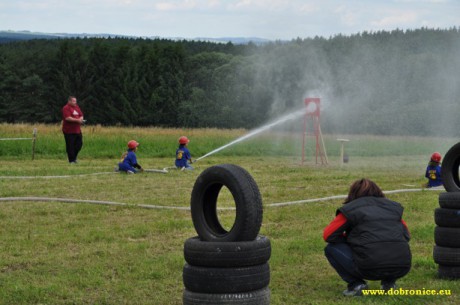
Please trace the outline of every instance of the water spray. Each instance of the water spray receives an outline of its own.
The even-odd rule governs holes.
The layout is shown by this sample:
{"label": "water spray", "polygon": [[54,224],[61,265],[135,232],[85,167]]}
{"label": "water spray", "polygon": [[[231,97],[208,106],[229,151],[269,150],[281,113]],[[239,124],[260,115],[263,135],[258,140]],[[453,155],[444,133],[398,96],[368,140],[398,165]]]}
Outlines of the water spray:
{"label": "water spray", "polygon": [[285,115],[273,122],[265,125],[256,129],[241,137],[206,154],[202,156],[195,160],[195,162],[196,162],[204,158],[214,154],[228,147],[243,141],[254,136],[275,126],[283,123],[287,121],[292,120],[304,115],[306,111],[306,109],[302,109],[293,112],[289,114]]}

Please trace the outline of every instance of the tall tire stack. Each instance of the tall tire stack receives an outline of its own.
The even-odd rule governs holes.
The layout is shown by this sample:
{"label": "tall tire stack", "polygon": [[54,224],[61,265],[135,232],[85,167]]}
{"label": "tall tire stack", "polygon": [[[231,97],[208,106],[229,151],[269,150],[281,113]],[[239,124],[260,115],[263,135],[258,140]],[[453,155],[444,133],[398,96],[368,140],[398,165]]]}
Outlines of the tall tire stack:
{"label": "tall tire stack", "polygon": [[435,239],[435,244],[433,252],[434,261],[438,264],[438,277],[448,279],[460,279],[460,183],[459,176],[460,154],[460,142],[451,148],[447,153],[442,164],[441,173],[444,186],[447,192],[439,194],[439,203],[440,207],[435,209],[435,220],[436,226],[434,235]]}
{"label": "tall tire stack", "polygon": [[[184,244],[184,256],[186,263],[183,269],[183,281],[185,288],[183,294],[183,305],[210,305],[215,304],[236,305],[270,305],[270,291],[268,286],[270,281],[270,270],[268,262],[271,254],[271,245],[269,239],[259,233],[262,222],[262,200],[257,184],[248,172],[239,166],[228,164],[223,164],[208,168],[200,174],[194,185],[191,198],[191,208],[192,220],[198,236],[187,239]],[[219,221],[217,213],[217,200],[220,191],[223,186],[227,187],[231,193],[235,202],[236,211],[235,222],[228,232]]]}

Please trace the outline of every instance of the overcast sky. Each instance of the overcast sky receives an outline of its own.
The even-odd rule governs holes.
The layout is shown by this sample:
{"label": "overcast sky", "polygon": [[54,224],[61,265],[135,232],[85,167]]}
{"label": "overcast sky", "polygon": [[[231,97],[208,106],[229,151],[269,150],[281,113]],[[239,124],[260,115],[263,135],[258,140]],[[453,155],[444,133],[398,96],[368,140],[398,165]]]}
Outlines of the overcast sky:
{"label": "overcast sky", "polygon": [[223,37],[256,37],[270,39],[283,39],[305,38],[317,36],[329,37],[338,34],[348,35],[366,31],[372,31],[400,29],[412,29],[424,27],[444,29],[460,25],[460,0],[286,0],[168,0],[0,0],[0,30],[26,30],[34,32],[61,33],[104,33],[124,35],[195,38],[200,37],[214,38]]}

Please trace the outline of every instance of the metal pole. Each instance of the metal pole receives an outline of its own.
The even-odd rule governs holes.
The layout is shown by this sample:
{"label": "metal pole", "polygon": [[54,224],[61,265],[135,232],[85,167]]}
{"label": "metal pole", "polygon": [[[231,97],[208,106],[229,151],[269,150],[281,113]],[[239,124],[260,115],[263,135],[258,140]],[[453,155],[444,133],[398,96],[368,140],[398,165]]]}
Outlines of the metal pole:
{"label": "metal pole", "polygon": [[[317,117],[315,117],[314,122],[315,120],[314,126],[316,141],[316,164],[318,164],[318,155],[320,154],[319,137],[319,118]],[[321,156],[320,157],[321,159]]]}
{"label": "metal pole", "polygon": [[34,160],[35,150],[35,146],[37,133],[37,129],[35,127],[33,130],[32,146],[32,160]]}
{"label": "metal pole", "polygon": [[[325,164],[328,164],[328,161],[326,149],[324,141],[322,134],[320,125],[318,125],[318,128],[321,141],[322,145],[322,156],[324,156],[325,162]],[[322,161],[322,165],[323,163],[323,159],[321,159]]]}
{"label": "metal pole", "polygon": [[305,157],[305,148],[307,132],[306,128],[307,120],[307,114],[305,114],[304,119],[302,134],[303,137],[302,142],[302,165],[304,165]]}
{"label": "metal pole", "polygon": [[344,155],[344,146],[345,142],[347,142],[350,140],[348,139],[336,139],[341,142],[341,148],[340,161],[340,165],[342,168],[344,161],[343,162]]}
{"label": "metal pole", "polygon": [[344,143],[342,140],[341,145],[341,166],[343,166],[344,149]]}

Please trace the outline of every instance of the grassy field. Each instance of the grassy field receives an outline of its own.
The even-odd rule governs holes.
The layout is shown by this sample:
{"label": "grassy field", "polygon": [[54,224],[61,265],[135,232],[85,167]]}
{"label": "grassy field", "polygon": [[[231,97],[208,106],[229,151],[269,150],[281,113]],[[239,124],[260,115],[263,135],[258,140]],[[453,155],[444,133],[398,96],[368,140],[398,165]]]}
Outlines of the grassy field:
{"label": "grassy field", "polygon": [[[95,126],[90,125],[82,128],[84,139],[84,148],[80,154],[80,158],[97,159],[119,158],[124,151],[129,140],[134,139],[141,143],[139,154],[145,158],[174,158],[174,153],[177,146],[177,139],[184,134],[191,140],[189,146],[195,158],[201,156],[246,134],[248,130],[238,129],[231,130],[213,129],[184,129],[104,127],[99,125]],[[459,140],[455,138],[430,137],[373,136],[365,135],[323,135],[328,157],[336,157],[340,156],[340,144],[336,139],[345,138],[351,140],[345,144],[345,153],[352,159],[356,157],[376,157],[415,156],[422,158],[424,163],[428,162],[429,157],[433,151],[439,151],[442,155]],[[247,140],[229,147],[219,152],[219,156],[278,156],[300,158],[302,149],[302,134],[298,131],[287,132],[273,131],[259,134]],[[0,127],[0,139],[17,138],[32,138],[33,128],[37,128],[37,138],[35,150],[35,158],[66,160],[65,147],[60,125],[3,124]],[[5,160],[31,159],[32,147],[32,141],[18,141],[0,140],[0,159]],[[315,150],[315,138],[308,134],[306,146],[306,155],[311,157]],[[337,161],[336,158],[330,161]]]}
{"label": "grassy field", "polygon": [[[460,304],[459,282],[437,279],[437,267],[432,258],[434,217],[439,191],[406,192],[388,195],[390,199],[401,202],[405,209],[404,217],[412,232],[413,266],[411,272],[397,283],[404,289],[451,289],[452,296],[378,296],[349,299],[341,296],[344,284],[328,264],[323,254],[322,230],[332,219],[341,202],[337,200],[275,207],[270,204],[345,194],[351,182],[362,177],[372,178],[385,190],[419,188],[424,182],[424,170],[431,151],[438,150],[444,155],[455,139],[348,136],[351,140],[346,147],[351,162],[340,166],[338,135],[325,135],[330,164],[325,166],[315,165],[310,153],[307,164],[301,166],[297,135],[265,134],[198,161],[193,172],[171,171],[167,174],[150,173],[127,175],[110,173],[129,139],[134,138],[142,143],[137,157],[144,168],[162,168],[172,165],[177,138],[184,133],[191,138],[190,148],[194,157],[198,157],[244,134],[245,130],[196,130],[84,127],[84,146],[78,165],[72,166],[65,161],[64,141],[58,126],[39,126],[36,160],[30,160],[31,144],[25,141],[0,141],[0,197],[22,197],[27,196],[109,201],[131,204],[128,206],[111,206],[82,203],[66,203],[51,201],[0,201],[0,304],[147,304],[172,305],[181,304],[182,289],[183,244],[186,239],[196,235],[189,211],[171,209],[167,207],[188,207],[194,182],[203,170],[216,164],[229,163],[240,165],[249,171],[258,184],[264,203],[264,217],[261,233],[269,237],[272,243],[271,272],[271,304]],[[0,126],[0,138],[30,136],[34,125],[4,125]],[[234,211],[222,211],[219,218],[229,227],[234,219]],[[230,208],[233,204],[224,191],[219,198],[219,206]],[[17,178],[21,176],[46,176],[71,174],[71,178]],[[159,205],[166,209],[142,209],[135,204]],[[378,289],[380,283],[370,282],[371,289]]]}

